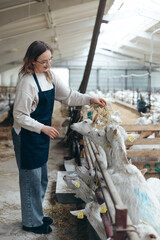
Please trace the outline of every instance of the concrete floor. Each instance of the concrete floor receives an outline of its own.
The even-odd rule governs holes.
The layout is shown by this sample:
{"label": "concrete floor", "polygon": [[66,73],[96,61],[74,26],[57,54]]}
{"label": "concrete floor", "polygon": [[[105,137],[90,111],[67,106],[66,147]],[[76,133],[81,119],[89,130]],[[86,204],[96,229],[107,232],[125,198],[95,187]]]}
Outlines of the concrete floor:
{"label": "concrete floor", "polygon": [[[70,214],[70,210],[79,209],[82,207],[77,205],[62,204],[58,203],[55,196],[56,179],[57,175],[57,171],[64,170],[63,164],[64,160],[64,156],[68,156],[68,149],[64,147],[64,144],[58,144],[61,139],[56,139],[53,141],[51,141],[50,151],[48,165],[49,172],[48,174],[49,178],[49,182],[46,196],[44,204],[44,210],[45,214],[53,218],[54,222],[52,225],[53,232],[48,235],[38,235],[30,233],[25,232],[22,230],[20,200],[19,191],[18,174],[10,132],[10,128],[4,127],[0,127],[0,240],[52,240],[84,240],[88,239],[88,231],[86,221],[86,219],[82,220],[79,220]],[[131,120],[133,124],[136,122],[137,117],[134,112],[132,117],[129,115],[132,114],[128,110],[124,112],[124,108],[122,108],[113,104],[113,109],[116,110],[118,109],[121,113],[121,117],[125,116],[124,117]],[[61,133],[61,124],[64,120],[57,109],[54,116],[58,118],[53,120],[56,125],[56,129]],[[63,129],[61,135],[60,133],[60,137],[63,137]],[[126,117],[127,112],[130,117]],[[93,240],[93,236],[91,239]]]}
{"label": "concrete floor", "polygon": [[81,228],[75,217],[70,214],[70,210],[78,209],[76,205],[61,204],[56,201],[55,194],[56,178],[58,170],[64,170],[63,167],[64,156],[68,156],[68,149],[62,145],[57,143],[61,140],[57,139],[51,142],[49,158],[48,165],[49,172],[48,174],[49,178],[49,182],[46,196],[44,204],[44,211],[46,215],[53,217],[54,221],[52,225],[53,232],[48,235],[40,235],[24,232],[21,228],[22,226],[21,219],[20,197],[19,193],[18,172],[15,159],[12,141],[7,139],[0,141],[0,240],[30,240],[34,239],[41,240],[39,239],[58,240],[62,240],[88,239],[83,237],[78,236],[81,231]]}

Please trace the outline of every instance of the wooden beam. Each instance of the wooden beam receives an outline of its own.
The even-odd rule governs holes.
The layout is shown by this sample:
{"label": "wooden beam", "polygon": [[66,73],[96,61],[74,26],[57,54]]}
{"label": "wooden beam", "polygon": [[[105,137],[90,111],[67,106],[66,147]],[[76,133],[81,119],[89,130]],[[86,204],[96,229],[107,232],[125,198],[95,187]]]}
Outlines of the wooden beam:
{"label": "wooden beam", "polygon": [[136,132],[141,131],[139,132],[146,131],[151,131],[153,132],[160,131],[160,124],[154,124],[156,125],[151,124],[145,125],[135,125],[137,124],[133,125],[129,125],[125,124],[126,125],[120,125],[128,132]]}
{"label": "wooden beam", "polygon": [[132,142],[131,143],[128,139],[125,143],[127,148],[128,147],[131,147],[133,145],[151,145],[155,144],[160,145],[160,138],[151,138],[153,139],[149,138],[145,138],[147,139],[137,139]]}
{"label": "wooden beam", "polygon": [[95,25],[94,26],[93,33],[92,37],[89,51],[88,56],[87,62],[86,64],[84,73],[82,81],[80,85],[79,90],[81,93],[85,93],[87,88],[89,78],[91,70],[94,57],[97,44],[98,38],[100,31],[101,23],[103,19],[104,12],[106,4],[106,0],[100,0],[99,3],[96,19]]}
{"label": "wooden beam", "polygon": [[130,150],[131,149],[127,150],[127,157],[151,157],[156,158],[160,157],[160,149],[138,149]]}
{"label": "wooden beam", "polygon": [[[27,5],[23,3],[24,4],[20,4],[16,5],[16,7],[12,8],[13,5],[14,7],[14,1],[9,1],[12,2],[12,6],[10,3],[10,8],[7,8],[7,5],[0,9],[0,26],[4,26],[4,25],[15,21],[19,21],[26,18],[38,15],[43,14],[48,12],[47,5],[45,2],[39,2],[35,1],[29,2],[31,1],[26,1]],[[70,7],[77,6],[81,4],[85,4],[89,2],[95,2],[92,0],[75,0],[77,1],[69,0],[60,0],[62,1],[56,0],[49,0],[50,8],[51,11],[55,11],[60,9],[64,9]]]}
{"label": "wooden beam", "polygon": [[147,168],[147,173],[160,173],[160,162],[154,161],[142,161],[138,162],[133,162],[133,166],[134,164],[138,169],[142,170],[141,169]]}
{"label": "wooden beam", "polygon": [[145,132],[141,132],[139,138],[137,139],[140,139],[148,137],[153,134],[153,131],[149,131]]}
{"label": "wooden beam", "polygon": [[42,39],[40,40],[46,39],[52,37],[54,37],[54,33],[53,33],[52,29],[42,29],[38,30],[21,34],[20,34],[17,36],[7,39],[0,41],[0,53],[7,51],[11,50],[9,49],[25,47],[29,46],[29,42],[30,43],[36,39]]}

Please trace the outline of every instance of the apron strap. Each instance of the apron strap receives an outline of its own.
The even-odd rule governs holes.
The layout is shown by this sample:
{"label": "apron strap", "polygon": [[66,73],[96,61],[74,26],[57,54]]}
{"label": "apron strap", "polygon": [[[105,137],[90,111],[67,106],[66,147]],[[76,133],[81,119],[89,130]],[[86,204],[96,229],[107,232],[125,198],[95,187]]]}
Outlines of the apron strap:
{"label": "apron strap", "polygon": [[37,77],[35,73],[33,73],[33,76],[38,88],[39,92],[41,92],[41,90]]}

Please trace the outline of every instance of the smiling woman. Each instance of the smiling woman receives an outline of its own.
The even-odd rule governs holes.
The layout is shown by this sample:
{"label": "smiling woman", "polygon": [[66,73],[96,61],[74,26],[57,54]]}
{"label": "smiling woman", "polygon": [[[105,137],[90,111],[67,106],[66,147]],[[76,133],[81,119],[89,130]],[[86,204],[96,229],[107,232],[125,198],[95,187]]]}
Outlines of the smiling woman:
{"label": "smiling woman", "polygon": [[32,63],[34,66],[34,71],[37,73],[41,73],[45,72],[50,68],[53,56],[52,58],[50,50],[47,50],[37,58],[37,60],[32,62]]}
{"label": "smiling woman", "polygon": [[15,150],[16,158],[19,171],[22,216],[23,230],[40,234],[49,234],[53,229],[49,226],[53,221],[52,219],[43,215],[43,211],[42,204],[44,199],[48,181],[47,171],[48,171],[47,165],[49,150],[50,138],[53,139],[57,137],[59,133],[55,128],[51,126],[52,113],[55,99],[67,105],[74,106],[80,106],[92,103],[96,103],[102,106],[105,100],[98,98],[90,98],[90,96],[86,94],[82,94],[64,85],[63,82],[50,70],[53,50],[49,45],[41,41],[34,41],[29,47],[24,58],[24,64],[19,74],[20,81],[17,87],[16,96],[14,104],[13,117],[14,115],[14,123],[12,133]]}
{"label": "smiling woman", "polygon": [[53,58],[52,56],[49,60],[45,60],[41,62],[37,60],[36,62],[37,62],[45,66],[48,65],[49,62],[51,65]]}

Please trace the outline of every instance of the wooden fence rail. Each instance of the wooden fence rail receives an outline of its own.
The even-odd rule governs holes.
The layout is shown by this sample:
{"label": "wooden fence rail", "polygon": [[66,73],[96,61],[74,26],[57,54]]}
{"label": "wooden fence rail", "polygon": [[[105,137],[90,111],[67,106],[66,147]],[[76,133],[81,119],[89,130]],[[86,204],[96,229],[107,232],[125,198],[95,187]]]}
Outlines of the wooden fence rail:
{"label": "wooden fence rail", "polygon": [[[129,133],[136,133],[140,134],[138,138],[133,141],[132,142],[128,140],[126,141],[127,155],[128,158],[135,158],[135,157],[139,158],[139,161],[133,161],[132,163],[138,167],[140,169],[147,168],[147,173],[149,174],[153,174],[160,173],[160,163],[158,158],[160,158],[160,133],[159,135],[160,129],[160,124],[156,124],[156,125],[151,124],[149,125],[122,125],[123,128]],[[139,149],[130,149],[130,147],[135,145],[139,145]],[[154,132],[154,138],[148,138],[153,134]],[[151,149],[151,145],[156,145],[156,146]],[[141,160],[141,158],[146,158],[145,160]],[[144,146],[141,147],[141,145],[146,145],[144,149]],[[147,147],[148,144],[148,149]],[[158,146],[159,148],[156,147]]]}

